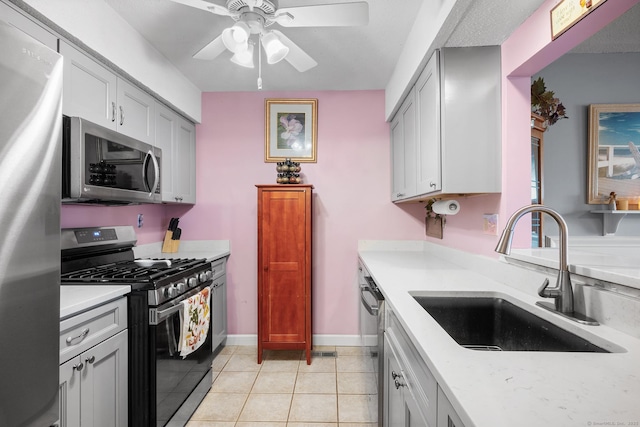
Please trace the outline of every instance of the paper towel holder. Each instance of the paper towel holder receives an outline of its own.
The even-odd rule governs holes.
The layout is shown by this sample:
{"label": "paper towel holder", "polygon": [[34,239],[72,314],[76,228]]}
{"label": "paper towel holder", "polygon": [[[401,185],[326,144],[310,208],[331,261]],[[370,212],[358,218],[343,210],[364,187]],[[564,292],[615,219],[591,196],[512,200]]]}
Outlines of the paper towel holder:
{"label": "paper towel holder", "polygon": [[460,209],[460,203],[456,200],[450,200],[452,199],[444,200],[439,200],[434,198],[427,203],[426,207],[428,214],[432,213],[436,215],[455,215],[459,213]]}
{"label": "paper towel holder", "polygon": [[443,234],[446,223],[446,215],[454,215],[458,213],[460,209],[460,204],[455,200],[440,200],[433,198],[427,202],[425,207],[427,211],[425,222],[426,235],[432,237],[443,239]]}

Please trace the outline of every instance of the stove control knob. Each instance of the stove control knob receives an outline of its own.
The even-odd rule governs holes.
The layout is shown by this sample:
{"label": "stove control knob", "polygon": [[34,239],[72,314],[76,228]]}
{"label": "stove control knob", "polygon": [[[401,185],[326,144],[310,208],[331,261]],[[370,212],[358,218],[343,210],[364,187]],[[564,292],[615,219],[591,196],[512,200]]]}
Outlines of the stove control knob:
{"label": "stove control knob", "polygon": [[192,288],[196,286],[198,282],[197,278],[196,277],[192,277],[188,279],[188,286]]}
{"label": "stove control knob", "polygon": [[207,276],[205,272],[201,272],[198,277],[199,282],[206,282],[207,280]]}
{"label": "stove control knob", "polygon": [[165,297],[173,298],[174,297],[177,295],[177,288],[174,286],[176,285],[169,285],[165,290]]}
{"label": "stove control knob", "polygon": [[206,274],[207,280],[211,280],[213,278],[214,274],[211,270],[208,270],[207,272],[206,270]]}
{"label": "stove control knob", "polygon": [[180,282],[176,284],[177,292],[179,293],[183,293],[186,289],[186,284],[184,282]]}

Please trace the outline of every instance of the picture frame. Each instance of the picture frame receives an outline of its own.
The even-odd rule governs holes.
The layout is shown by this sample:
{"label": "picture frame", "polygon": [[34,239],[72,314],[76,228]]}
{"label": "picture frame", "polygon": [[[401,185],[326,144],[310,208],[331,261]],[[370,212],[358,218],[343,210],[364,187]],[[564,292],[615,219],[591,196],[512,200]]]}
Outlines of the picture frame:
{"label": "picture frame", "polygon": [[279,162],[289,158],[295,162],[317,163],[317,113],[318,99],[265,99],[265,162]]}
{"label": "picture frame", "polygon": [[617,200],[637,200],[640,196],[640,104],[590,104],[589,109],[589,135],[588,204],[607,204],[611,193],[615,191]]}

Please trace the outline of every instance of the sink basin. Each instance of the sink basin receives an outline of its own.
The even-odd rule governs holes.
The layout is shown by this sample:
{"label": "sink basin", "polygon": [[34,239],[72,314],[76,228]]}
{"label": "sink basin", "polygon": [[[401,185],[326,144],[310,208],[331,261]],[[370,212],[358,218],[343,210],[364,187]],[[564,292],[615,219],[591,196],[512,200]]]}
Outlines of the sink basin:
{"label": "sink basin", "polygon": [[459,345],[474,350],[519,351],[574,352],[586,352],[609,353],[609,352],[574,334],[563,329],[500,297],[428,296],[412,296],[440,325]]}

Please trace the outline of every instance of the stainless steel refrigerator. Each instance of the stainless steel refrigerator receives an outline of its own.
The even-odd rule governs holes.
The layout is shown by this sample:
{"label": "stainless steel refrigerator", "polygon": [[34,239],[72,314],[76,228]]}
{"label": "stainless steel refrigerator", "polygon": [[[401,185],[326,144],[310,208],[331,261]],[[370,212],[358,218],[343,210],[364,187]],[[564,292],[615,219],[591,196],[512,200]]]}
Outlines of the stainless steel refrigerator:
{"label": "stainless steel refrigerator", "polygon": [[58,415],[60,240],[62,57],[26,34],[0,20],[0,426],[13,427],[30,426],[45,427],[56,423]]}

